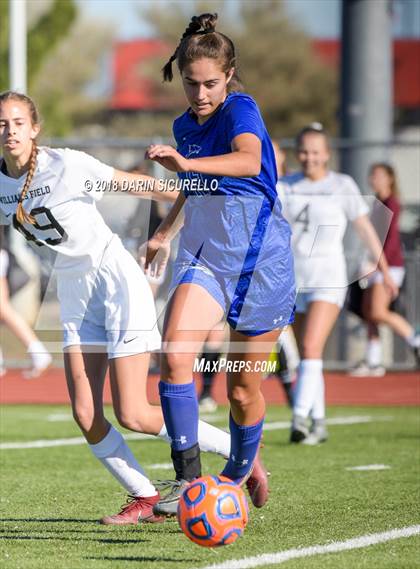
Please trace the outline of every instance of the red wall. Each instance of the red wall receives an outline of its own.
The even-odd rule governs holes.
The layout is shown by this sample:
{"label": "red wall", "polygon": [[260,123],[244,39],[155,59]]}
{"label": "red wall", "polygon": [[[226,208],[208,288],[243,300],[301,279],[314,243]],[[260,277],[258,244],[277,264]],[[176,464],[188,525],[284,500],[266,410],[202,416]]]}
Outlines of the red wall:
{"label": "red wall", "polygon": [[[113,92],[110,104],[111,109],[122,110],[134,110],[155,111],[173,108],[174,102],[169,99],[165,99],[157,93],[158,78],[151,77],[148,68],[150,60],[159,57],[162,61],[162,66],[170,56],[172,49],[162,41],[153,39],[151,40],[137,40],[125,42],[118,42],[115,46],[113,64]],[[420,108],[420,40],[407,40],[394,40],[394,106],[411,109]],[[340,62],[340,40],[313,40],[313,51],[328,65],[338,69]]]}

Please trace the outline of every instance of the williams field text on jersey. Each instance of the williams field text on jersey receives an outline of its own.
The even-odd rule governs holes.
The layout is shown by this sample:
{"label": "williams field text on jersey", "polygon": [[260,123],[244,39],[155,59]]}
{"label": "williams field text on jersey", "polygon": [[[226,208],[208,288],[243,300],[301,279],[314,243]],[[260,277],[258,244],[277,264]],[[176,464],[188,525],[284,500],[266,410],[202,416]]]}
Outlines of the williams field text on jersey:
{"label": "williams field text on jersey", "polygon": [[[51,193],[51,188],[47,184],[46,186],[33,189],[28,192],[25,197],[24,200],[30,199],[36,197],[40,197]],[[15,195],[4,196],[0,196],[0,203],[7,204],[11,204],[19,202],[20,194],[13,194]]]}

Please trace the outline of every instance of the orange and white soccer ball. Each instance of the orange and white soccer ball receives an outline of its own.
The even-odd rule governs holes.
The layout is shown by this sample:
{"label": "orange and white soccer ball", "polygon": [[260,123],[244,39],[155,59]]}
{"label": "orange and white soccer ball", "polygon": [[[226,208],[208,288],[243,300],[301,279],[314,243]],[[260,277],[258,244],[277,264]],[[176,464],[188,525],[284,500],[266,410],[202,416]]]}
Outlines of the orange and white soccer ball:
{"label": "orange and white soccer ball", "polygon": [[209,547],[227,545],[236,541],[243,533],[248,521],[248,505],[243,490],[228,478],[221,476],[208,475],[194,480],[184,491],[179,501],[177,514],[179,525],[186,536],[200,546]]}

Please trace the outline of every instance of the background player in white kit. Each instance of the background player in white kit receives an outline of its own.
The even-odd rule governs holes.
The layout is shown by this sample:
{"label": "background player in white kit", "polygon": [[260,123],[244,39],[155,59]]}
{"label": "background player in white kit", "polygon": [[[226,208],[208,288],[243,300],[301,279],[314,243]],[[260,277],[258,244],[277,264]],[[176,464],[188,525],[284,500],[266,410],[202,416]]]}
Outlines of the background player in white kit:
{"label": "background player in white kit", "polygon": [[[390,277],[387,262],[382,253],[381,244],[367,215],[369,209],[352,177],[328,170],[330,154],[328,139],[321,126],[317,123],[302,130],[297,139],[297,157],[301,166],[302,171],[284,177],[278,185],[284,213],[292,228],[292,246],[294,254],[297,295],[294,330],[298,344],[301,360],[298,370],[294,398],[291,442],[302,442],[312,444],[325,441],[327,437],[325,422],[325,400],[322,356],[326,342],[344,303],[348,281],[343,246],[343,240],[348,220],[352,223],[372,254],[383,274],[384,284],[390,292],[391,296],[395,297],[398,289]],[[312,424],[309,430],[308,419],[311,415]]]}
{"label": "background player in white kit", "polygon": [[[81,152],[65,149],[38,148],[35,141],[40,129],[37,109],[29,97],[13,92],[0,93],[0,138],[3,157],[0,166],[0,213],[5,223],[12,223],[33,245],[57,253],[55,264],[61,319],[64,330],[64,359],[66,376],[74,417],[94,454],[129,493],[130,499],[119,514],[102,518],[102,524],[124,524],[162,520],[153,515],[152,508],[159,498],[159,493],[144,473],[119,432],[105,418],[103,408],[103,388],[106,371],[109,365],[114,410],[120,424],[132,430],[157,435],[168,440],[160,406],[148,403],[146,388],[150,351],[160,348],[160,339],[152,294],[143,272],[133,258],[107,226],[96,208],[95,201],[102,197],[104,188],[113,183],[116,188],[129,181],[139,190],[132,193],[141,197],[141,182],[154,183],[152,192],[143,192],[143,197],[173,199],[171,194],[159,193],[156,181],[151,177],[128,174],[114,169]],[[230,435],[200,421],[199,433],[201,449],[218,452],[228,458],[230,448]]]}

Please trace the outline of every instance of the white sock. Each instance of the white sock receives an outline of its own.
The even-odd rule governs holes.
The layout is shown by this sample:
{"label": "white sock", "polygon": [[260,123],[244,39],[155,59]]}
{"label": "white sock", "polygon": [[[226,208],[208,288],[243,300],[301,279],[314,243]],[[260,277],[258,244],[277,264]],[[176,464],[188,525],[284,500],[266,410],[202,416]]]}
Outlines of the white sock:
{"label": "white sock", "polygon": [[30,343],[27,350],[29,354],[40,353],[48,353],[48,351],[42,342],[38,340],[35,340]]}
{"label": "white sock", "polygon": [[417,334],[413,332],[411,335],[406,338],[407,343],[413,348],[416,348],[420,347],[420,334]]}
{"label": "white sock", "polygon": [[378,366],[382,364],[382,344],[380,338],[375,338],[368,341],[366,352],[366,357],[367,363],[369,367],[374,367]]}
{"label": "white sock", "polygon": [[38,340],[31,342],[29,346],[27,351],[31,358],[33,366],[40,369],[48,366],[52,359],[50,354],[47,349],[41,341]]}
{"label": "white sock", "polygon": [[300,362],[298,369],[296,384],[294,394],[294,401],[293,414],[303,417],[308,417],[310,412],[313,408],[317,392],[319,389],[319,379],[322,374],[322,359],[305,359]]}
{"label": "white sock", "polygon": [[278,347],[283,347],[286,356],[287,364],[289,371],[293,371],[297,369],[300,361],[299,353],[294,338],[287,328],[286,330],[282,332],[277,342]]}
{"label": "white sock", "polygon": [[[206,452],[211,452],[219,454],[225,458],[229,458],[230,448],[230,434],[206,422],[199,420],[198,425],[198,441],[201,451]],[[162,428],[158,435],[161,438],[168,442],[171,442],[167,432],[165,424],[163,424]]]}
{"label": "white sock", "polygon": [[315,395],[314,403],[312,409],[312,419],[316,421],[316,420],[320,420],[325,419],[325,382],[323,374],[321,373],[318,378],[317,383],[317,387]]}
{"label": "white sock", "polygon": [[120,433],[112,426],[107,434],[98,444],[88,444],[92,452],[122,486],[126,489],[128,493],[134,496],[150,497],[156,495],[157,491],[151,482],[146,476],[143,470],[137,461]]}

